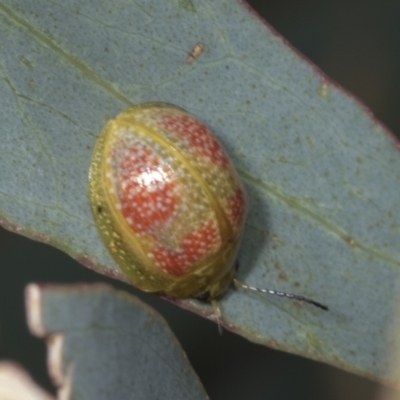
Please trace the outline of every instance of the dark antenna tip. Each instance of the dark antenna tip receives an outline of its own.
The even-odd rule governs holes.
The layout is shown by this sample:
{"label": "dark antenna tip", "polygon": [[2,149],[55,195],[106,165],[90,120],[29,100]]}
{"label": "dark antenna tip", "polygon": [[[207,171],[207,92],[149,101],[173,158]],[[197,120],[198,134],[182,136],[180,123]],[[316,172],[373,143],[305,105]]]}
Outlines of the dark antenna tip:
{"label": "dark antenna tip", "polygon": [[246,290],[250,290],[266,294],[276,295],[281,297],[285,297],[290,299],[294,299],[300,301],[306,302],[315,306],[325,311],[329,311],[328,307],[320,303],[306,297],[290,293],[275,290],[264,288],[263,289],[247,285],[241,282],[234,278],[234,283],[237,288],[241,288]]}

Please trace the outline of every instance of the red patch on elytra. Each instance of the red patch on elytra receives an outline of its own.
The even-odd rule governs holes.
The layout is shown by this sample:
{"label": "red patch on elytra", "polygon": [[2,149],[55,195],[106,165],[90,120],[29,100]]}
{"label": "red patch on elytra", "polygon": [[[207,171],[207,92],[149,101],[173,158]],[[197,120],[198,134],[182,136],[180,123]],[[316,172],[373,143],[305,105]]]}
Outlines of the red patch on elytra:
{"label": "red patch on elytra", "polygon": [[128,225],[137,233],[148,232],[154,227],[167,220],[171,217],[177,206],[177,182],[174,178],[173,171],[167,166],[162,163],[157,155],[147,146],[141,143],[136,143],[127,150],[119,166],[120,176],[120,198],[122,213],[127,221]]}
{"label": "red patch on elytra", "polygon": [[229,160],[224,150],[214,136],[203,124],[191,117],[186,115],[163,115],[161,118],[161,124],[167,129],[173,132],[175,132],[188,142],[190,146],[194,148],[203,155],[210,158],[212,162],[221,166],[225,166],[229,164]]}
{"label": "red patch on elytra", "polygon": [[238,188],[235,193],[228,201],[227,211],[229,219],[235,227],[238,227],[242,222],[245,216],[246,210],[246,201],[244,191],[240,188]]}
{"label": "red patch on elytra", "polygon": [[153,251],[153,255],[157,265],[167,273],[175,276],[179,276],[185,273],[188,268],[194,263],[207,255],[212,253],[220,244],[220,237],[218,228],[215,222],[211,220],[209,221],[203,222],[197,230],[185,236],[177,249],[169,249],[164,246],[158,245]]}

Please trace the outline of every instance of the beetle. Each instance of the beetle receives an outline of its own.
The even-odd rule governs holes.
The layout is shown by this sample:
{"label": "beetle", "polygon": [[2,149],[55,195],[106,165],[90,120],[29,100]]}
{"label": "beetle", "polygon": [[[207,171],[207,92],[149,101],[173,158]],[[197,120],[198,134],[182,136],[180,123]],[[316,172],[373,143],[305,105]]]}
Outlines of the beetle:
{"label": "beetle", "polygon": [[236,260],[242,236],[248,206],[244,188],[235,169],[226,152],[210,130],[204,124],[181,108],[171,104],[159,102],[152,102],[131,106],[106,123],[96,143],[92,157],[89,175],[89,195],[93,216],[102,240],[117,263],[135,286],[144,291],[163,294],[170,297],[183,298],[194,297],[209,302],[223,295],[231,284],[241,288],[305,301],[327,311],[327,307],[311,299],[280,291],[256,288],[240,282],[236,279]]}

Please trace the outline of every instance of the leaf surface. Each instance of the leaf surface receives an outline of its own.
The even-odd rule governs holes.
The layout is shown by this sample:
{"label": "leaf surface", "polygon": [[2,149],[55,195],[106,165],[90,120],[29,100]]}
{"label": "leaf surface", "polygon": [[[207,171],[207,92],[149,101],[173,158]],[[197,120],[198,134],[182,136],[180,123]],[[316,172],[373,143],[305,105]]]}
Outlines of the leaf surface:
{"label": "leaf surface", "polygon": [[150,307],[135,297],[124,292],[115,290],[103,284],[66,286],[39,286],[31,283],[26,290],[27,310],[29,325],[32,332],[41,337],[47,337],[49,354],[48,361],[50,375],[65,398],[109,400],[114,399],[191,399],[208,399],[200,382],[191,367],[182,349],[164,319]]}
{"label": "leaf surface", "polygon": [[[88,1],[6,0],[0,4],[0,108],[1,112],[0,213],[4,226],[62,249],[81,262],[100,272],[120,279],[124,278],[100,241],[90,213],[87,194],[87,177],[92,149],[104,122],[131,104],[154,100],[171,102],[188,110],[211,128],[226,148],[247,187],[250,207],[243,243],[239,257],[239,279],[251,285],[287,291],[314,298],[330,307],[329,313],[289,300],[232,290],[220,302],[224,326],[253,341],[320,360],[357,373],[386,381],[397,382],[399,378],[388,370],[387,354],[397,350],[390,328],[398,319],[396,294],[399,280],[400,254],[400,161],[398,145],[364,107],[337,88],[295,53],[252,12],[237,0],[201,1],[166,0],[97,2]],[[212,318],[211,307],[189,300],[176,303]],[[203,52],[190,63],[187,58],[197,42],[204,45]]]}

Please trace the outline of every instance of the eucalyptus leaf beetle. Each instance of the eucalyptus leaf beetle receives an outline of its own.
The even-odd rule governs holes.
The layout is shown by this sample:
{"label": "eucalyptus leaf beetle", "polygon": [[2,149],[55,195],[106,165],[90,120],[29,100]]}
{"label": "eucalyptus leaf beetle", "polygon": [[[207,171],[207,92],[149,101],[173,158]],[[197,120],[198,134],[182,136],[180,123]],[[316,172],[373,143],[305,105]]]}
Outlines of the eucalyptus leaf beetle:
{"label": "eucalyptus leaf beetle", "polygon": [[147,292],[161,293],[167,296],[181,298],[193,297],[210,301],[222,295],[232,283],[241,288],[293,298],[313,304],[323,309],[328,307],[305,297],[268,289],[261,289],[241,283],[235,279],[237,254],[243,232],[247,208],[245,191],[237,173],[226,152],[210,130],[204,124],[181,108],[167,103],[153,102],[132,106],[107,122],[96,143],[92,158],[89,175],[89,192],[92,211],[100,236],[114,259],[136,287]]}

